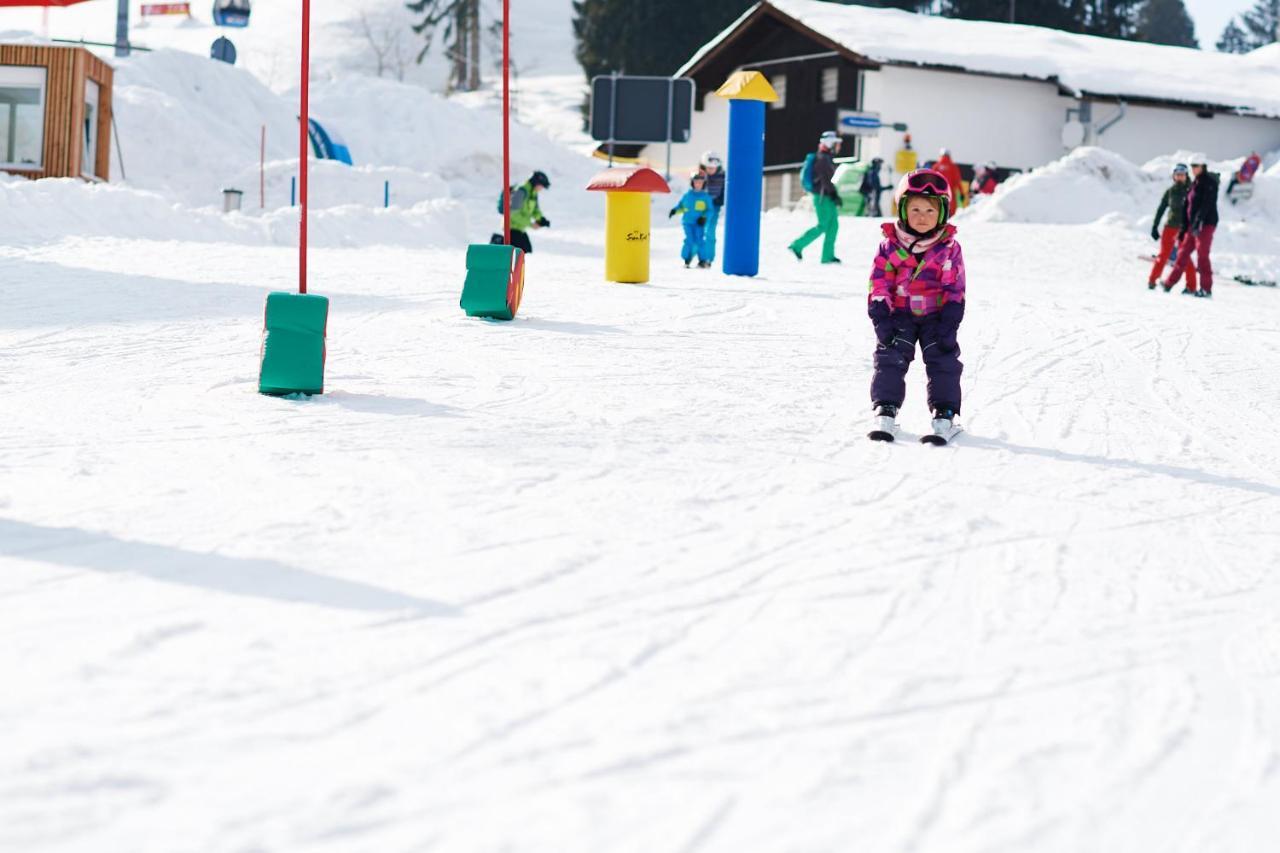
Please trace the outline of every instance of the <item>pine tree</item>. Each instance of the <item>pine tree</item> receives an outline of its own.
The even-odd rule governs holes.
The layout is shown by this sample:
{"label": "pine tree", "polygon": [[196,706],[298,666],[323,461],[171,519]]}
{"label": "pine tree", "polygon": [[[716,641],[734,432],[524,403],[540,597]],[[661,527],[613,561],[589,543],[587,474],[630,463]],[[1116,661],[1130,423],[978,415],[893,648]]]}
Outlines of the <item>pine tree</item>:
{"label": "pine tree", "polygon": [[1014,23],[1040,26],[1072,32],[1120,38],[1133,38],[1137,31],[1137,14],[1143,0],[1023,0],[1019,2],[1007,0],[941,0],[939,13],[945,16],[975,20],[1010,22],[1011,11]]}
{"label": "pine tree", "polygon": [[1242,14],[1241,18],[1249,47],[1253,49],[1280,41],[1280,0],[1256,0],[1254,7],[1249,11]]}
{"label": "pine tree", "polygon": [[480,0],[414,0],[405,4],[409,10],[425,14],[422,20],[411,28],[424,37],[425,43],[416,58],[416,63],[421,63],[433,45],[438,30],[443,29],[444,48],[451,67],[449,91],[474,91],[480,87],[481,39]]}
{"label": "pine tree", "polygon": [[577,43],[576,55],[588,77],[615,71],[639,75],[666,75],[673,71],[753,4],[754,0],[705,0],[692,4],[683,0],[575,0],[573,26]]}
{"label": "pine tree", "polygon": [[1238,24],[1234,18],[1229,21],[1216,45],[1217,51],[1241,54],[1249,52],[1251,48],[1244,30]]}
{"label": "pine tree", "polygon": [[1195,48],[1199,46],[1194,34],[1194,25],[1182,0],[1148,0],[1138,12],[1137,23],[1136,40],[1158,44],[1179,46]]}
{"label": "pine tree", "polygon": [[[576,56],[588,78],[615,71],[641,75],[667,75],[680,67],[701,47],[722,31],[754,4],[755,0],[701,0],[693,4],[685,0],[573,0],[573,24],[576,42]],[[919,11],[932,5],[932,0],[836,0],[847,5],[879,6]]]}

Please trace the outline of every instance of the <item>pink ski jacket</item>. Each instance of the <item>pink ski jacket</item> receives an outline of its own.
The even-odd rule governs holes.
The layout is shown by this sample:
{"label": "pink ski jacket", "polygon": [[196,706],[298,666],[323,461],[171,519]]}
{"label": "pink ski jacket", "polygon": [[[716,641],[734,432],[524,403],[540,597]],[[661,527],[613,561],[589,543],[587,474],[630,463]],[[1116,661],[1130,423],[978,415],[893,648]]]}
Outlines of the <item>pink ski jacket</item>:
{"label": "pink ski jacket", "polygon": [[886,238],[881,244],[873,264],[869,285],[868,303],[885,300],[893,311],[908,311],[917,317],[938,313],[947,302],[964,302],[966,281],[964,263],[960,245],[953,239],[957,229],[948,224],[922,255],[911,254],[903,240],[909,236],[899,230],[895,223],[885,223],[882,230]]}

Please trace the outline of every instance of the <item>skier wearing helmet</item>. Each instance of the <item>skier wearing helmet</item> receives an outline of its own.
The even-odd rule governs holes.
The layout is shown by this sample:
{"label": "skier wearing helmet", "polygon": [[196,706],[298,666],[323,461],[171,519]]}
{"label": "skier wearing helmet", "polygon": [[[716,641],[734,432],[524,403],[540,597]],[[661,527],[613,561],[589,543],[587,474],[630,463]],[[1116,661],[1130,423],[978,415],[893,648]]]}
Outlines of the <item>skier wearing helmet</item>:
{"label": "skier wearing helmet", "polygon": [[1199,279],[1199,290],[1192,281],[1190,274],[1182,294],[1211,298],[1213,285],[1211,254],[1213,239],[1219,220],[1217,201],[1220,179],[1219,174],[1208,170],[1206,154],[1195,154],[1189,160],[1193,177],[1184,205],[1184,217],[1178,235],[1177,259],[1169,279],[1163,283],[1164,292],[1169,292],[1178,282],[1183,274],[1191,269],[1193,252]]}
{"label": "skier wearing helmet", "polygon": [[869,286],[868,310],[877,342],[871,391],[876,420],[870,438],[892,441],[897,431],[896,416],[905,399],[905,377],[919,345],[928,378],[928,404],[933,413],[932,432],[920,440],[945,444],[958,429],[953,422],[960,409],[962,364],[956,335],[963,316],[966,284],[962,249],[955,239],[956,229],[949,223],[952,191],[946,178],[935,170],[919,169],[902,176],[894,195],[896,221],[882,225],[884,237],[874,261]]}
{"label": "skier wearing helmet", "polygon": [[[1159,253],[1148,276],[1148,288],[1153,290],[1160,281],[1166,264],[1174,254],[1174,249],[1179,231],[1184,221],[1185,211],[1185,201],[1189,188],[1189,170],[1185,164],[1179,163],[1174,166],[1171,176],[1173,183],[1164,193],[1156,211],[1151,231],[1152,239],[1160,241]],[[1196,269],[1192,266],[1187,266],[1187,287],[1192,291],[1196,290]],[[1166,208],[1169,211],[1162,230],[1160,222]]]}
{"label": "skier wearing helmet", "polygon": [[725,200],[725,174],[721,158],[715,151],[707,150],[700,157],[700,170],[705,177],[705,190],[713,201],[712,209],[708,212],[703,244],[700,254],[707,262],[707,267],[715,259],[716,249],[716,228]]}
{"label": "skier wearing helmet", "polygon": [[831,131],[826,131],[821,136],[810,166],[806,163],[806,170],[802,172],[802,181],[812,196],[818,222],[794,241],[788,247],[798,260],[802,260],[802,250],[819,237],[823,237],[821,263],[840,263],[840,259],[835,256],[835,243],[838,230],[838,209],[843,203],[832,180],[835,172],[834,154],[838,152],[841,142],[840,136]]}
{"label": "skier wearing helmet", "polygon": [[[538,196],[540,190],[549,190],[550,184],[548,176],[543,171],[534,171],[529,179],[522,184],[511,188],[511,245],[521,248],[525,253],[532,253],[532,246],[527,232],[531,229],[549,227],[551,223],[543,214],[540,208]],[[503,242],[502,235],[495,234],[490,242],[499,243]],[[500,194],[498,201],[498,212],[502,213],[503,198]]]}

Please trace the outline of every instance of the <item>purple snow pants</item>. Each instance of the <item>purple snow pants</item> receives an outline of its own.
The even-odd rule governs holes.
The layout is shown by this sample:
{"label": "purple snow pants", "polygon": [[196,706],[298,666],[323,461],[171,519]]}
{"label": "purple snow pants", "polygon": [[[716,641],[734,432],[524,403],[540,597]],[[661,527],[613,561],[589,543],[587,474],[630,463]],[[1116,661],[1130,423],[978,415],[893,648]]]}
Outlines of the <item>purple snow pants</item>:
{"label": "purple snow pants", "polygon": [[941,342],[939,315],[917,316],[895,313],[892,318],[894,337],[890,343],[878,343],[873,357],[874,371],[871,386],[872,404],[885,403],[901,406],[905,398],[905,380],[908,369],[915,356],[917,341],[921,349],[928,381],[927,392],[929,409],[949,408],[956,413],[960,413],[961,397],[960,379],[963,370],[959,346],[946,350]]}

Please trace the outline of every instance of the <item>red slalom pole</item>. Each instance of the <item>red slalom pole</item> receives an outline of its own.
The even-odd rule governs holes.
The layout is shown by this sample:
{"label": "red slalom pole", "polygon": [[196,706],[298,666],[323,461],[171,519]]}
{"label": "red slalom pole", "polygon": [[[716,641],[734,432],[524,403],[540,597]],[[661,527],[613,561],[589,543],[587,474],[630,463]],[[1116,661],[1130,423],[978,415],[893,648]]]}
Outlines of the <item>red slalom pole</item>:
{"label": "red slalom pole", "polygon": [[309,108],[309,18],[310,0],[302,0],[301,67],[300,129],[300,203],[301,207],[299,257],[299,294],[307,294],[307,215]]}
{"label": "red slalom pole", "polygon": [[511,245],[510,205],[509,112],[509,12],[510,4],[509,0],[503,0],[503,156],[504,240],[506,245]]}

